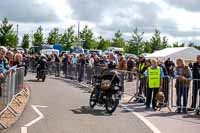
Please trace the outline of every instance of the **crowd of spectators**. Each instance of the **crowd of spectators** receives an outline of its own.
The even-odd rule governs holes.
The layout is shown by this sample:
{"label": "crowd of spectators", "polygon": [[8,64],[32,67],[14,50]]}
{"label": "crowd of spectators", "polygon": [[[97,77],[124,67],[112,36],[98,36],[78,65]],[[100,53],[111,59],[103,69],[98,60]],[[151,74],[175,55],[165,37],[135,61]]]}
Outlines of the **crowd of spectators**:
{"label": "crowd of spectators", "polygon": [[[92,82],[92,75],[94,68],[98,71],[101,68],[107,68],[110,62],[116,62],[116,69],[117,69],[126,73],[127,82],[131,82],[137,78],[138,76],[139,82],[138,96],[142,96],[146,98],[148,94],[147,87],[147,78],[144,73],[152,66],[152,60],[147,59],[143,56],[138,56],[138,58],[132,57],[126,57],[122,54],[115,55],[114,53],[108,53],[110,54],[100,56],[94,53],[89,55],[81,54],[75,54],[64,54],[59,56],[55,54],[51,55],[46,55],[46,57],[48,64],[57,64],[56,69],[58,72],[58,76],[60,76],[60,71],[62,70],[65,77],[68,78],[69,74],[73,79],[73,75],[78,75],[77,80],[81,83],[84,79],[84,73],[87,73],[87,82],[90,83]],[[187,114],[188,99],[189,87],[190,89],[192,84],[192,104],[190,105],[192,109],[196,108],[198,91],[200,87],[200,54],[197,58],[196,62],[186,65],[183,59],[178,59],[174,61],[170,60],[170,57],[166,60],[162,60],[156,59],[154,60],[160,68],[162,68],[163,73],[162,80],[163,82],[160,91],[163,91],[165,95],[165,103],[169,103],[169,92],[170,88],[169,84],[172,78],[175,80],[175,84],[177,100],[176,104],[178,108],[177,111],[179,113],[182,111]],[[16,51],[11,51],[6,49],[2,47],[0,53],[1,62],[6,70],[9,69],[9,66],[17,65],[19,67],[24,66],[28,59],[31,62],[36,62],[40,59],[40,55],[31,55],[33,56],[22,54]],[[76,73],[75,68],[76,70],[78,65],[78,73]],[[1,73],[0,77],[4,76]],[[192,79],[194,81],[191,83]],[[34,67],[34,65],[30,65]]]}
{"label": "crowd of spectators", "polygon": [[12,50],[2,46],[0,48],[0,81],[1,79],[0,84],[0,96],[2,96],[2,91],[1,84],[5,77],[7,72],[11,67],[16,66],[16,68],[24,67],[25,69],[25,75],[27,74],[28,60],[28,56],[26,54],[22,53],[21,52],[16,50],[17,49]]}

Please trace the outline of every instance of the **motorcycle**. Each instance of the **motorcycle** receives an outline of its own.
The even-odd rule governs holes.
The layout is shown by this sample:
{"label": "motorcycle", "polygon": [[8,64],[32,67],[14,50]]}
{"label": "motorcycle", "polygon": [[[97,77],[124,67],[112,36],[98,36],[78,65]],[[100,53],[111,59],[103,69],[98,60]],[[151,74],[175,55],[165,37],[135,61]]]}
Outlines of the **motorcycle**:
{"label": "motorcycle", "polygon": [[94,80],[95,79],[93,84],[94,86],[94,88],[91,94],[89,102],[90,107],[93,108],[98,104],[102,106],[102,105],[105,106],[107,112],[111,114],[115,111],[118,105],[122,95],[122,78],[121,78],[119,73],[115,70],[107,70],[103,72],[102,76],[94,76]]}
{"label": "motorcycle", "polygon": [[47,71],[45,70],[40,70],[38,73],[37,78],[38,82],[41,78],[42,80],[42,82],[44,82],[46,78],[46,75]]}

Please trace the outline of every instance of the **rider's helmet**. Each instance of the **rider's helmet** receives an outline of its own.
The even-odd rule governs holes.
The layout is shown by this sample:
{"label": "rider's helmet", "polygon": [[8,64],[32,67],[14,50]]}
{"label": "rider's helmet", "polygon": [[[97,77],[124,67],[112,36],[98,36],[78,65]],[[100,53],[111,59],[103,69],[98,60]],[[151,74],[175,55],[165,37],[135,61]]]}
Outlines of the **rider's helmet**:
{"label": "rider's helmet", "polygon": [[116,62],[114,61],[110,61],[108,64],[108,68],[111,69],[115,69],[116,67]]}

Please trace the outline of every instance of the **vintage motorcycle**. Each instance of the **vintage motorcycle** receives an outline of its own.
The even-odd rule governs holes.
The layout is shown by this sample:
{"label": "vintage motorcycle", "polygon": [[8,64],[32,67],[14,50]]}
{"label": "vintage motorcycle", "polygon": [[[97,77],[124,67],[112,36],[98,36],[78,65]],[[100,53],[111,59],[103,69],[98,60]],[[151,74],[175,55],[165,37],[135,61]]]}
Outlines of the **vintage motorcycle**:
{"label": "vintage motorcycle", "polygon": [[93,108],[98,104],[102,106],[105,106],[107,112],[111,114],[115,111],[118,105],[122,95],[123,86],[122,82],[121,74],[116,71],[117,70],[111,69],[106,69],[101,76],[94,76],[95,82],[93,83],[94,87],[94,88],[91,94],[89,102],[91,108]]}

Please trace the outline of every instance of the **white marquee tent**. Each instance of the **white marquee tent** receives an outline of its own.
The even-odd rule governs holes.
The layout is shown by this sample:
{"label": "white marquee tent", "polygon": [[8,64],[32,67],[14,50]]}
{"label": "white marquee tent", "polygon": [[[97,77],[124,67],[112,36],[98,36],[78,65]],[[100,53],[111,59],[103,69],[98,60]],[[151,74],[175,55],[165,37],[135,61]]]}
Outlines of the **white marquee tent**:
{"label": "white marquee tent", "polygon": [[196,56],[200,54],[200,51],[198,49],[191,47],[179,47],[177,48],[166,48],[162,50],[160,50],[146,56],[146,58],[150,59],[154,58],[163,59],[171,58],[172,60],[176,60],[177,58],[181,58],[185,60],[186,61],[194,61],[196,60]]}

